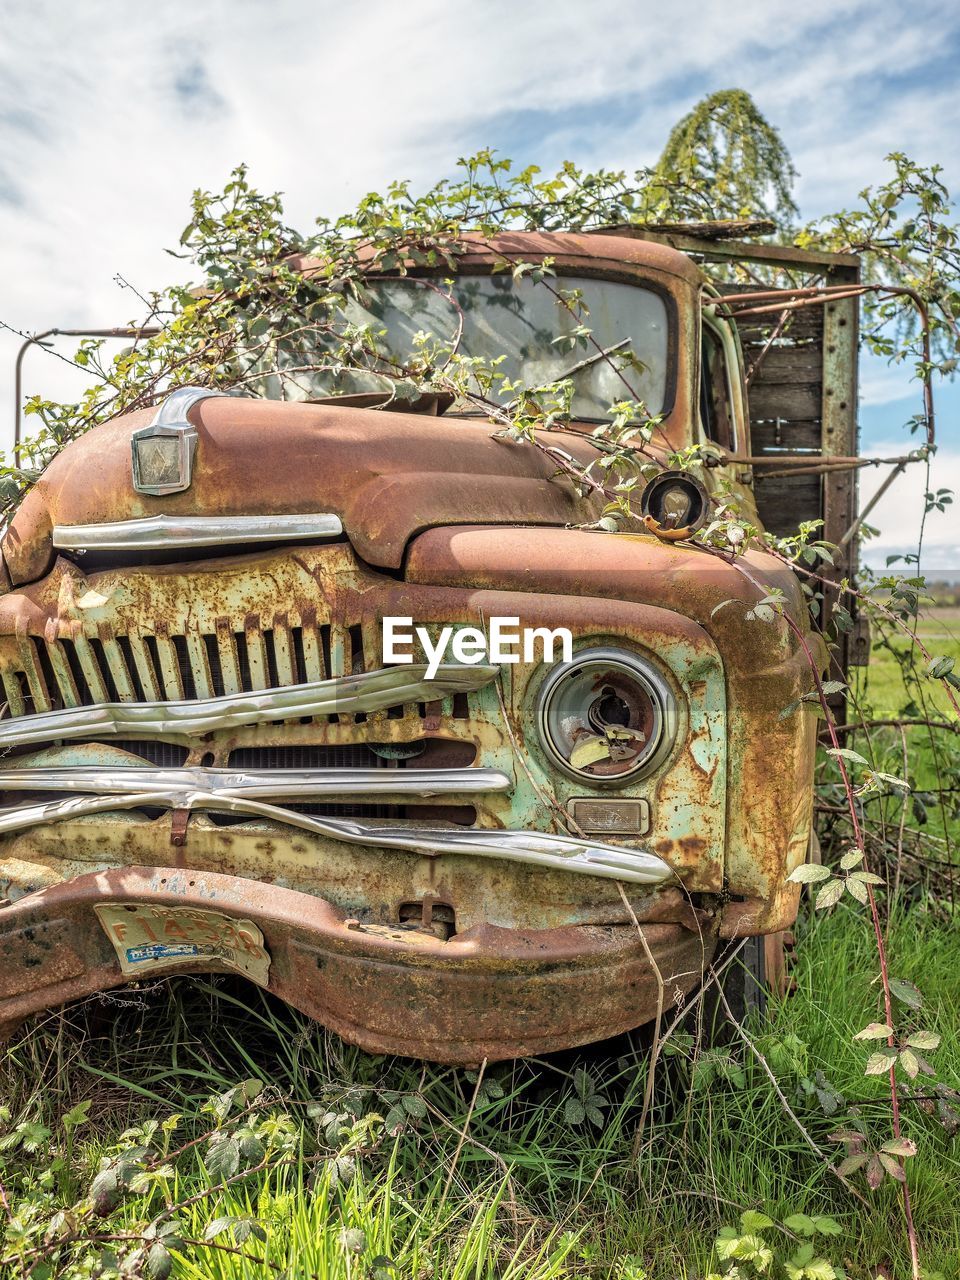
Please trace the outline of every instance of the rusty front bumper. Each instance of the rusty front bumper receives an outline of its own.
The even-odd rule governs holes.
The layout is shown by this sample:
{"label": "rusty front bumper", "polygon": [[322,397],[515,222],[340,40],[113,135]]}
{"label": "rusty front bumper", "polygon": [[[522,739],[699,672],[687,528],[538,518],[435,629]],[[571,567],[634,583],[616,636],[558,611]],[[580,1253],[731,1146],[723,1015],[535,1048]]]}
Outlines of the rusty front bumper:
{"label": "rusty front bumper", "polygon": [[[130,867],[85,875],[27,896],[0,911],[0,1025],[10,1025],[35,1012],[129,982],[94,907],[141,904],[184,911],[202,911],[255,923],[271,959],[266,984],[275,995],[364,1049],[461,1064],[536,1054],[597,1040],[643,1024],[656,1013],[658,982],[634,925],[582,926],[542,930],[517,930],[481,924],[445,941],[425,932],[362,925],[320,897],[230,876],[171,868]],[[671,1001],[696,986],[713,953],[714,939],[676,924],[646,923],[641,926]],[[209,955],[190,964],[151,965],[150,974],[224,971],[224,964]]]}

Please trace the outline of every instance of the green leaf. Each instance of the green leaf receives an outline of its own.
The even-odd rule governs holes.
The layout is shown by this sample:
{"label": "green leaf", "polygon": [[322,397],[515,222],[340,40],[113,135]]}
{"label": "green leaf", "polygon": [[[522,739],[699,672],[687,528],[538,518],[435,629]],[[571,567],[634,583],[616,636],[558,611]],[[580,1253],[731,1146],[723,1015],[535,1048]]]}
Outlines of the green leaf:
{"label": "green leaf", "polygon": [[426,1104],[421,1096],[414,1094],[404,1096],[402,1104],[408,1114],[418,1120],[425,1119],[428,1113]]}
{"label": "green leaf", "polygon": [[88,1114],[92,1101],[90,1098],[79,1103],[66,1112],[61,1118],[61,1122],[66,1129],[71,1130],[88,1121]]}
{"label": "green leaf", "polygon": [[946,656],[939,656],[931,659],[927,667],[927,673],[931,678],[938,679],[942,678],[949,674],[953,669],[955,664],[955,658]]}
{"label": "green leaf", "polygon": [[226,1215],[215,1218],[206,1225],[204,1232],[204,1239],[211,1240],[229,1230],[236,1220],[232,1216]]}
{"label": "green leaf", "polygon": [[886,1142],[882,1144],[881,1150],[895,1156],[899,1156],[905,1158],[909,1158],[917,1155],[917,1147],[915,1143],[908,1139],[902,1139],[898,1140],[894,1139]]}
{"label": "green leaf", "polygon": [[893,1030],[887,1023],[873,1022],[854,1035],[853,1040],[872,1040],[886,1038],[893,1034]]}
{"label": "green leaf", "polygon": [[821,1257],[814,1259],[804,1267],[804,1273],[806,1280],[836,1280],[837,1272],[830,1262]]}
{"label": "green leaf", "polygon": [[868,768],[870,767],[869,763],[861,754],[850,748],[830,748],[826,750],[826,754],[835,758],[841,758],[850,762],[860,764]]}
{"label": "green leaf", "polygon": [[330,1159],[327,1163],[331,1183],[334,1187],[339,1186],[349,1186],[355,1176],[356,1164],[354,1158],[348,1155],[338,1155]]}
{"label": "green leaf", "polygon": [[869,896],[866,886],[861,882],[852,878],[848,878],[845,883],[845,888],[856,900],[865,906],[869,901]]}
{"label": "green leaf", "polygon": [[901,979],[890,978],[889,985],[892,995],[902,1003],[914,1010],[918,1010],[922,1007],[923,999],[921,992],[914,984]]}
{"label": "green leaf", "polygon": [[868,1058],[865,1068],[865,1075],[879,1075],[888,1071],[896,1059],[896,1050],[888,1047],[874,1053]]}
{"label": "green leaf", "polygon": [[919,1030],[912,1033],[907,1037],[905,1042],[907,1046],[926,1051],[931,1051],[936,1049],[939,1045],[941,1041],[941,1036],[937,1033],[926,1030]]}
{"label": "green leaf", "polygon": [[813,1218],[804,1213],[798,1213],[785,1218],[782,1225],[796,1234],[807,1236],[814,1234],[816,1229]]}
{"label": "green leaf", "polygon": [[367,1245],[367,1240],[364,1231],[356,1228],[346,1228],[341,1230],[337,1238],[339,1246],[346,1252],[359,1255],[365,1252]]}
{"label": "green leaf", "polygon": [[393,1106],[388,1110],[384,1122],[384,1126],[387,1133],[391,1136],[396,1136],[403,1131],[408,1122],[407,1112],[402,1105],[398,1104]]}
{"label": "green leaf", "polygon": [[845,882],[841,879],[832,879],[825,884],[819,892],[815,901],[815,909],[819,910],[834,906],[843,894]]}
{"label": "green leaf", "polygon": [[106,1216],[114,1210],[120,1201],[121,1195],[117,1168],[112,1166],[100,1171],[94,1178],[90,1189],[89,1196],[93,1205],[94,1212],[100,1216]]}
{"label": "green leaf", "polygon": [[905,1172],[899,1161],[893,1156],[881,1151],[878,1155],[879,1160],[885,1170],[891,1177],[900,1182],[906,1182],[906,1177]]}
{"label": "green leaf", "polygon": [[920,1069],[920,1065],[917,1055],[909,1048],[905,1048],[900,1051],[899,1061],[902,1068],[911,1079],[915,1079]]}
{"label": "green leaf", "polygon": [[158,1241],[149,1247],[146,1254],[144,1268],[144,1273],[148,1280],[166,1280],[171,1275],[173,1264],[173,1259],[171,1254],[162,1242]]}
{"label": "green leaf", "polygon": [[236,1221],[233,1232],[234,1238],[237,1244],[242,1244],[251,1238],[263,1242],[268,1237],[265,1228],[255,1219],[247,1217]]}
{"label": "green leaf", "polygon": [[901,794],[908,794],[911,790],[910,784],[898,776],[879,771],[875,771],[874,776],[884,782],[891,789]]}
{"label": "green leaf", "polygon": [[817,1233],[830,1236],[839,1236],[843,1234],[843,1229],[839,1223],[831,1217],[822,1215],[815,1215],[814,1220],[815,1226]]}
{"label": "green leaf", "polygon": [[216,1182],[225,1181],[238,1171],[240,1163],[240,1145],[232,1135],[221,1135],[214,1140],[209,1147],[206,1161],[209,1174]]}
{"label": "green leaf", "polygon": [[766,1215],[758,1211],[748,1210],[741,1214],[741,1229],[746,1234],[759,1232],[774,1226],[774,1221]]}
{"label": "green leaf", "polygon": [[829,878],[832,874],[829,868],[819,864],[808,863],[797,867],[786,879],[790,882],[805,884],[815,883]]}
{"label": "green leaf", "polygon": [[245,1133],[239,1140],[240,1153],[246,1166],[252,1166],[260,1163],[265,1156],[266,1150],[262,1141],[255,1133]]}
{"label": "green leaf", "polygon": [[566,1100],[564,1111],[565,1122],[571,1126],[577,1126],[583,1123],[586,1117],[586,1111],[582,1102],[577,1097],[571,1097]]}
{"label": "green leaf", "polygon": [[864,855],[861,850],[854,849],[841,857],[839,866],[843,870],[848,871],[859,864],[863,859]]}

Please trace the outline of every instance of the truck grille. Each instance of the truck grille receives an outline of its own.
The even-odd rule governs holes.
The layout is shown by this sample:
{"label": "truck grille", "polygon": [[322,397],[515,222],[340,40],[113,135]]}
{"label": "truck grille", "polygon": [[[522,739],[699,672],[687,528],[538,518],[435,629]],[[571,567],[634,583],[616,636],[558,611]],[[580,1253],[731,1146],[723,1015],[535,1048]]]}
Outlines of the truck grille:
{"label": "truck grille", "polygon": [[[22,716],[44,711],[112,703],[190,700],[276,688],[361,673],[377,664],[365,658],[360,625],[345,628],[337,639],[331,626],[266,628],[253,624],[238,632],[224,626],[215,633],[166,634],[162,633],[120,634],[108,638],[62,637],[52,641],[29,637],[17,639],[14,662],[0,660],[0,679],[10,716]],[[468,696],[455,695],[449,712],[455,720],[469,717]],[[394,708],[388,715],[403,715],[402,708]]]}
{"label": "truck grille", "polygon": [[254,622],[238,632],[225,625],[213,633],[117,635],[107,639],[78,637],[41,641],[32,637],[18,644],[19,669],[3,666],[1,682],[12,715],[110,702],[132,702],[193,699],[274,688],[361,672],[365,669],[359,626],[345,631],[346,644],[336,650],[331,643],[331,626],[262,629]]}

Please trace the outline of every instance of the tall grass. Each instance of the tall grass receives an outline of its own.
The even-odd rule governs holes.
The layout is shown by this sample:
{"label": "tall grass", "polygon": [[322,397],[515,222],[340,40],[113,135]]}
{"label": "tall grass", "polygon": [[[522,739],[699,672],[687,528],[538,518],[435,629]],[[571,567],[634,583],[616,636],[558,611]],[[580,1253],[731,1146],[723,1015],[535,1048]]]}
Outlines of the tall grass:
{"label": "tall grass", "polygon": [[[881,1142],[889,1133],[889,1092],[883,1078],[863,1075],[864,1053],[851,1037],[879,1013],[875,946],[859,912],[841,904],[828,917],[800,913],[793,993],[747,1030],[764,1063],[738,1041],[710,1050],[676,1034],[658,1066],[653,1109],[638,1135],[650,1045],[642,1034],[542,1060],[491,1065],[484,1075],[364,1054],[251,986],[227,979],[186,979],[102,996],[38,1020],[0,1059],[0,1101],[7,1111],[0,1135],[0,1257],[9,1254],[20,1216],[66,1209],[83,1199],[103,1158],[112,1159],[130,1127],[177,1117],[176,1142],[202,1136],[213,1123],[204,1101],[253,1076],[267,1083],[257,1114],[283,1118],[284,1146],[257,1171],[221,1187],[200,1141],[144,1196],[132,1196],[109,1221],[111,1231],[135,1234],[173,1203],[186,1240],[175,1265],[185,1277],[311,1276],[379,1280],[392,1276],[550,1280],[555,1277],[692,1280],[716,1266],[715,1233],[746,1210],[761,1210],[779,1224],[797,1212],[834,1216],[842,1233],[829,1241],[831,1260],[853,1277],[907,1276],[900,1205],[892,1182],[857,1199],[830,1170],[842,1153],[833,1136],[854,1123]],[[903,1092],[904,1132],[919,1148],[907,1167],[923,1265],[960,1280],[960,985],[952,876],[960,823],[947,791],[927,824],[913,805],[897,851],[903,800],[880,796],[863,807],[875,838],[895,851],[900,889],[891,899],[887,941],[891,972],[924,991],[923,1025],[942,1034],[935,1082],[922,1077]],[[894,773],[904,752],[914,790],[959,785],[958,742],[915,726],[872,731],[869,750]],[[881,647],[854,691],[867,717],[898,717],[916,696],[923,716],[943,713],[919,679],[905,687],[892,649]],[[923,620],[924,635],[943,652],[960,653],[953,616]],[[601,1124],[573,1123],[580,1111],[567,1105],[584,1086],[596,1097]],[[821,793],[824,837],[842,841],[828,785]],[[205,1239],[219,1217],[256,1224],[242,1242],[231,1225]],[[100,1254],[94,1250],[66,1277],[96,1275]],[[351,1126],[363,1128],[344,1165],[338,1158]],[[41,1126],[30,1145],[15,1136],[24,1121]],[[89,1103],[86,1118],[69,1128],[77,1103]],[[344,1119],[339,1138],[329,1130],[332,1114]],[[790,1230],[773,1227],[777,1239],[790,1246]],[[120,1256],[137,1241],[117,1241]]]}
{"label": "tall grass", "polygon": [[[363,1054],[250,987],[182,979],[158,986],[129,1004],[90,1005],[50,1017],[7,1052],[0,1083],[15,1120],[28,1116],[52,1128],[51,1150],[62,1151],[61,1116],[77,1100],[90,1099],[89,1123],[78,1130],[72,1159],[78,1187],[90,1184],[99,1160],[130,1124],[179,1113],[184,1133],[201,1132],[203,1100],[251,1074],[271,1084],[271,1107],[292,1117],[296,1156],[197,1201],[186,1211],[186,1232],[198,1239],[216,1216],[253,1214],[266,1228],[266,1241],[244,1246],[297,1276],[365,1276],[378,1254],[392,1259],[399,1275],[464,1277],[642,1276],[665,1280],[706,1274],[717,1228],[755,1207],[780,1222],[797,1211],[835,1216],[844,1233],[830,1244],[853,1276],[904,1275],[898,1202],[892,1185],[874,1194],[867,1208],[853,1199],[811,1150],[752,1056],[728,1045],[726,1075],[691,1086],[691,1065],[684,1052],[663,1061],[653,1115],[633,1157],[647,1063],[645,1047],[629,1037],[585,1052],[490,1067],[478,1097],[475,1074]],[[830,1135],[848,1122],[847,1110],[882,1132],[888,1106],[882,1081],[862,1075],[862,1054],[850,1038],[877,1011],[870,940],[854,915],[843,909],[804,924],[792,995],[751,1031],[797,1116],[822,1150],[838,1155]],[[960,1161],[954,1139],[921,1086],[919,1099],[906,1103],[905,1129],[921,1149],[909,1167],[924,1264],[948,1277],[960,1276]],[[949,923],[914,909],[890,922],[890,954],[898,976],[915,981],[931,996],[924,1022],[946,1033],[937,1076],[946,1088],[960,1089],[960,1048],[950,1031],[960,1024],[960,983]],[[401,1097],[422,1098],[423,1110],[396,1138],[383,1133],[359,1153],[352,1183],[335,1185],[319,1134],[320,1112],[386,1113]],[[180,1273],[190,1277],[269,1274],[273,1269],[210,1244],[185,1250]],[[604,1100],[602,1127],[569,1125],[565,1105],[583,1068]],[[200,1149],[163,1192],[175,1201],[213,1186]],[[37,1156],[0,1151],[0,1179],[13,1199],[36,1171]],[[135,1227],[143,1208],[134,1199],[122,1213],[127,1228]],[[354,1253],[344,1231],[362,1232],[363,1248]]]}

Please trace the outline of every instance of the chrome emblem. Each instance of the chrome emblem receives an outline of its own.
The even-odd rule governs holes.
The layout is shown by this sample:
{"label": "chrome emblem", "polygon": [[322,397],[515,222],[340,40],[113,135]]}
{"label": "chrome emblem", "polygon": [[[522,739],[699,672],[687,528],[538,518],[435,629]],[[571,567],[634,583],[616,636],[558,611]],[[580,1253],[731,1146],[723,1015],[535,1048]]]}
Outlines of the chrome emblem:
{"label": "chrome emblem", "polygon": [[204,388],[184,387],[169,394],[148,426],[133,433],[131,440],[133,487],[140,493],[158,496],[184,491],[190,487],[198,433],[186,416],[193,405],[206,398],[220,396],[224,393]]}

